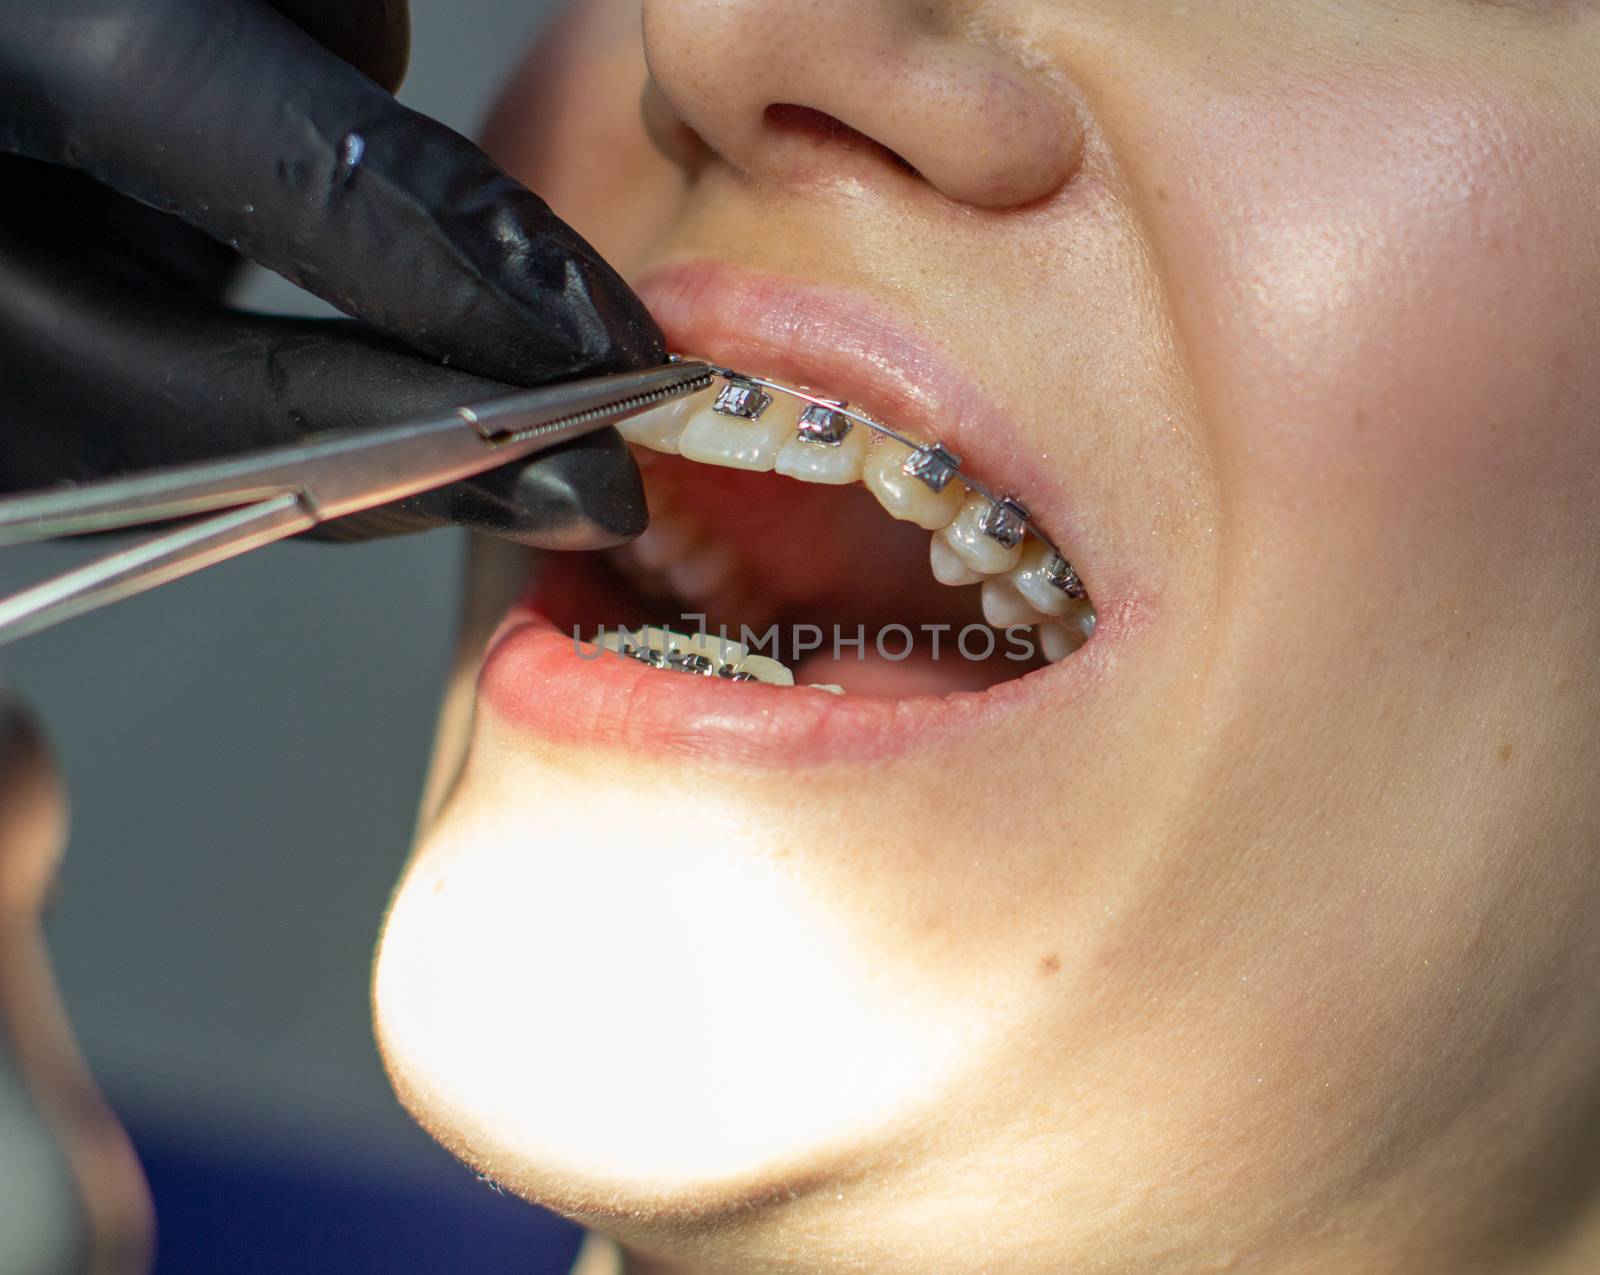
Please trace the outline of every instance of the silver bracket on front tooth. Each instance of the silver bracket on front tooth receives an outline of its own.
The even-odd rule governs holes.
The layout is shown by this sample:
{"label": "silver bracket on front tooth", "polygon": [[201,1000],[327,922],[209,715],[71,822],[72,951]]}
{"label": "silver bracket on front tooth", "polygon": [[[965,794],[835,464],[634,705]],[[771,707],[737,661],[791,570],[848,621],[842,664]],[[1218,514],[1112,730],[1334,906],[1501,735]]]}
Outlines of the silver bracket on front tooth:
{"label": "silver bracket on front tooth", "polygon": [[730,377],[721,388],[713,405],[715,411],[720,414],[753,421],[758,419],[772,402],[771,396],[754,383],[743,379]]}
{"label": "silver bracket on front tooth", "polygon": [[949,451],[941,443],[928,447],[920,447],[914,450],[903,463],[902,469],[909,476],[918,478],[935,492],[943,492],[951,479],[959,474],[960,458]]}
{"label": "silver bracket on front tooth", "polygon": [[824,446],[839,446],[848,435],[853,427],[851,420],[839,411],[847,405],[841,401],[834,407],[816,403],[808,404],[801,414],[797,427],[798,437],[803,441]]}
{"label": "silver bracket on front tooth", "polygon": [[978,530],[1008,549],[1021,542],[1030,519],[1026,508],[1011,497],[989,503],[978,518]]}

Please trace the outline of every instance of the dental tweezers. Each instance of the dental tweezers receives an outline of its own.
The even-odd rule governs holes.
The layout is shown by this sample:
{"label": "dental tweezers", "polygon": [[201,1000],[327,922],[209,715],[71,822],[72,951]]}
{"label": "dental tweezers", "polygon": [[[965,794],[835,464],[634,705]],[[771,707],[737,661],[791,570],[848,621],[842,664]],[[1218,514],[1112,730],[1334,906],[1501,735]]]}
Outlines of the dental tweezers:
{"label": "dental tweezers", "polygon": [[172,528],[0,600],[0,645],[337,518],[454,482],[521,459],[713,384],[712,370],[702,362],[676,361],[659,367],[537,388],[372,428],[330,431],[278,448],[53,490],[0,498],[0,547],[186,519]]}

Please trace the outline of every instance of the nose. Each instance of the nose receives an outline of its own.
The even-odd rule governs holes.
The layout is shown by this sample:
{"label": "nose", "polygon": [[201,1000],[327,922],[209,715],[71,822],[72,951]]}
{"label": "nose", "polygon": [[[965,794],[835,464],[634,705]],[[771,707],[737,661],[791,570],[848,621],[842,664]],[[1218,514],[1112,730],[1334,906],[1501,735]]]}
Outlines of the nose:
{"label": "nose", "polygon": [[[1084,141],[1081,109],[1070,88],[1021,51],[983,33],[979,24],[952,11],[971,6],[931,0],[644,0],[645,47],[653,81],[646,113],[658,137],[680,136],[662,149],[683,160],[682,131],[686,128],[726,162],[755,179],[794,179],[820,153],[868,152],[882,168],[909,169],[951,201],[983,209],[1011,209],[1049,197],[1070,179],[1081,159]],[[663,122],[667,110],[682,123]]]}

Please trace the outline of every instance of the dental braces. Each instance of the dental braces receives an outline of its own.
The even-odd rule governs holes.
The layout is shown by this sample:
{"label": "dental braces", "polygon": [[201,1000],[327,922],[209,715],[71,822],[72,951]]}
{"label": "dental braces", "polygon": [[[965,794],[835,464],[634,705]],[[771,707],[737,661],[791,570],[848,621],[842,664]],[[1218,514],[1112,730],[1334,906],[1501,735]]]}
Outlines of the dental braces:
{"label": "dental braces", "polygon": [[[910,449],[902,468],[907,475],[923,481],[933,492],[942,493],[952,480],[959,480],[968,491],[989,502],[978,518],[977,530],[1006,549],[1014,548],[1030,533],[1051,552],[1043,574],[1047,581],[1074,601],[1088,597],[1076,570],[1045,531],[1033,519],[1026,506],[1014,496],[1001,494],[961,470],[961,458],[939,443],[922,443],[848,406],[846,401],[826,398],[763,377],[708,363],[709,372],[722,380],[712,407],[719,414],[755,422],[771,405],[773,393],[788,395],[805,403],[797,429],[800,439],[819,446],[839,446],[856,424]],[[681,361],[681,356],[671,355],[672,361]]]}
{"label": "dental braces", "polygon": [[754,674],[739,670],[734,663],[716,661],[703,654],[688,652],[674,645],[665,650],[639,645],[625,639],[617,650],[617,654],[655,668],[737,682],[760,681]]}
{"label": "dental braces", "polygon": [[[593,640],[596,647],[653,668],[730,682],[763,682],[780,685],[793,685],[793,674],[777,660],[751,651],[741,643],[728,641],[724,630],[715,638],[703,629],[697,636],[686,636],[661,625],[647,625],[631,632],[619,627],[612,631],[603,626]],[[574,629],[574,640],[580,640],[579,630]]]}

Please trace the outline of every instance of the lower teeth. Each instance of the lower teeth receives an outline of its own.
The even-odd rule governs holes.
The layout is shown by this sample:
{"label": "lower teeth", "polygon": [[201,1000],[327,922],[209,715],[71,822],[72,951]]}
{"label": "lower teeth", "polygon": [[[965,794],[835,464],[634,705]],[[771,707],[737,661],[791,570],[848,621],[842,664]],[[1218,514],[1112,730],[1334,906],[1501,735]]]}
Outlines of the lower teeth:
{"label": "lower teeth", "polygon": [[630,633],[621,629],[612,632],[602,631],[595,643],[601,648],[659,669],[732,681],[760,681],[771,685],[794,686],[793,673],[779,661],[752,653],[742,644],[708,634],[685,635],[657,626],[647,626]]}

